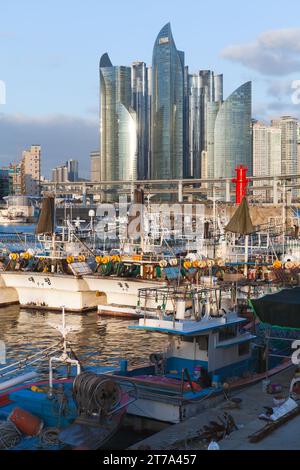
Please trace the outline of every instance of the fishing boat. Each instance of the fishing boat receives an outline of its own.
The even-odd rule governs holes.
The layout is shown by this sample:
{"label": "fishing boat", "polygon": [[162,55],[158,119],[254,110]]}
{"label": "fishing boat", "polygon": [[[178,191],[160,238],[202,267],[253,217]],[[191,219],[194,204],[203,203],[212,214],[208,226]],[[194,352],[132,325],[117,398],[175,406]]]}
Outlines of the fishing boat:
{"label": "fishing boat", "polygon": [[[103,372],[108,372],[110,368],[101,366],[83,369],[82,365],[69,348],[67,341],[67,335],[72,329],[65,324],[65,312],[63,308],[62,317],[62,325],[58,328],[62,335],[62,341],[50,346],[45,351],[40,351],[20,361],[5,366],[0,369],[0,449],[23,450],[98,449],[107,443],[118,430],[129,404],[135,400],[135,388],[129,383],[116,382],[113,377],[102,376]],[[48,358],[48,370],[33,367]]]}
{"label": "fishing boat", "polygon": [[[141,367],[130,368],[125,361],[121,369],[112,373],[115,379],[128,380],[136,385],[138,392],[138,399],[128,407],[128,413],[133,415],[171,423],[178,423],[215,404],[219,400],[223,399],[223,392],[251,384],[264,379],[266,374],[259,347],[255,345],[256,335],[243,327],[247,320],[238,316],[234,308],[230,307],[226,309],[222,305],[222,292],[217,288],[208,289],[192,288],[182,288],[142,290],[140,294],[145,301],[142,308],[143,316],[137,324],[129,327],[136,335],[140,331],[166,335],[166,347],[164,351],[151,353],[149,363]],[[286,357],[269,364],[268,377],[287,367],[288,361]],[[151,297],[160,303],[157,319],[147,315],[147,300]],[[173,310],[168,312],[166,300],[168,296],[173,300]]]}

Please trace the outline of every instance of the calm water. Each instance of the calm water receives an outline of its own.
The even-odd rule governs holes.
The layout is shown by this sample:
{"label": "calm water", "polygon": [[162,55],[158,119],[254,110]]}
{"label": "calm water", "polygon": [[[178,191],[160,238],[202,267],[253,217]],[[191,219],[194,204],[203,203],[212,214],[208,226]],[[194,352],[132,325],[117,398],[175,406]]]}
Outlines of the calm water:
{"label": "calm water", "polygon": [[[117,365],[120,359],[125,358],[134,365],[144,362],[148,359],[150,353],[163,350],[166,343],[166,337],[155,333],[138,332],[128,329],[128,325],[132,324],[136,321],[105,317],[100,317],[95,313],[81,315],[66,314],[67,325],[71,325],[75,329],[68,336],[72,348],[85,365],[101,365]],[[45,348],[60,339],[60,334],[51,324],[59,325],[61,321],[60,313],[46,313],[25,311],[15,306],[0,309],[0,340],[5,341],[7,352],[7,363],[22,358],[29,354]]]}
{"label": "calm water", "polygon": [[[162,350],[166,342],[166,337],[152,333],[142,333],[129,330],[128,325],[135,322],[121,319],[105,317],[101,318],[95,313],[80,315],[66,313],[67,323],[75,329],[68,337],[73,350],[84,363],[91,365],[100,363],[107,365],[117,364],[121,358],[125,358],[133,364],[141,363],[148,359],[150,353]],[[32,312],[21,310],[17,305],[6,308],[0,309],[0,339],[6,342],[8,362],[45,348],[60,339],[60,335],[56,329],[51,326],[52,323],[58,324],[62,321],[59,313]],[[0,233],[3,237],[8,233],[34,233],[35,225],[6,226],[0,225]]]}

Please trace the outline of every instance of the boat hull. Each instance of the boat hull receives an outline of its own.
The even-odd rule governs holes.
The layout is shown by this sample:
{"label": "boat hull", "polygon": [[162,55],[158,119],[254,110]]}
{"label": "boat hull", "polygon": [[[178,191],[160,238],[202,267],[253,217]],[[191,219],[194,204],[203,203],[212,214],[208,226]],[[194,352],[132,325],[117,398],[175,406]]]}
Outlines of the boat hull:
{"label": "boat hull", "polygon": [[16,290],[21,307],[40,310],[57,310],[61,311],[61,307],[64,306],[66,311],[82,313],[87,311],[96,310],[101,300],[96,291],[91,291],[84,280],[73,276],[47,273],[17,272],[6,272],[2,274],[2,278],[6,286]]}
{"label": "boat hull", "polygon": [[19,302],[18,294],[15,288],[6,286],[2,278],[0,276],[0,308],[15,304],[18,304]]}
{"label": "boat hull", "polygon": [[[139,289],[164,287],[165,283],[161,281],[137,279],[107,277],[95,276],[84,276],[84,279],[91,290],[100,292],[102,294],[98,310],[99,314],[106,315],[132,318],[140,316],[140,308],[137,309],[138,299],[138,293]],[[150,299],[147,304],[147,309],[157,309],[157,304]],[[173,306],[168,303],[166,307],[173,310]]]}

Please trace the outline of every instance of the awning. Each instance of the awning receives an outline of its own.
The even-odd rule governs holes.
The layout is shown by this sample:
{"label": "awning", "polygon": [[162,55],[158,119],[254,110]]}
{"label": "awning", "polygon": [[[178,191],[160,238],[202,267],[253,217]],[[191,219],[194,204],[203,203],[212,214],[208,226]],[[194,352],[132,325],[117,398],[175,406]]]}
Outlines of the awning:
{"label": "awning", "polygon": [[256,315],[260,320],[262,322],[270,325],[288,329],[300,329],[300,286],[292,289],[284,289],[277,293],[268,295],[257,299],[251,299],[251,303]]}

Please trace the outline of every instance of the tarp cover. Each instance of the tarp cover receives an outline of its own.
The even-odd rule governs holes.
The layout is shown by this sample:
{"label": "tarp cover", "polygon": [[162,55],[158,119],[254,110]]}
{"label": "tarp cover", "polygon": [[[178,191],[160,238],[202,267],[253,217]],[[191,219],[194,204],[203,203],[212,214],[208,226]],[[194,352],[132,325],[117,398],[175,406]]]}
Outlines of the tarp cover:
{"label": "tarp cover", "polygon": [[258,318],[264,323],[267,323],[273,326],[277,326],[285,328],[300,329],[300,286],[292,289],[285,289],[277,293],[264,296],[260,298],[251,300],[252,305]]}
{"label": "tarp cover", "polygon": [[244,197],[242,202],[239,206],[228,224],[225,228],[225,232],[226,231],[242,235],[248,235],[254,232],[254,227],[251,220],[249,208],[248,203],[246,197]]}
{"label": "tarp cover", "polygon": [[37,226],[36,231],[37,234],[53,234],[54,232],[54,228],[55,206],[55,202],[54,197],[45,197],[42,202],[42,206]]}

